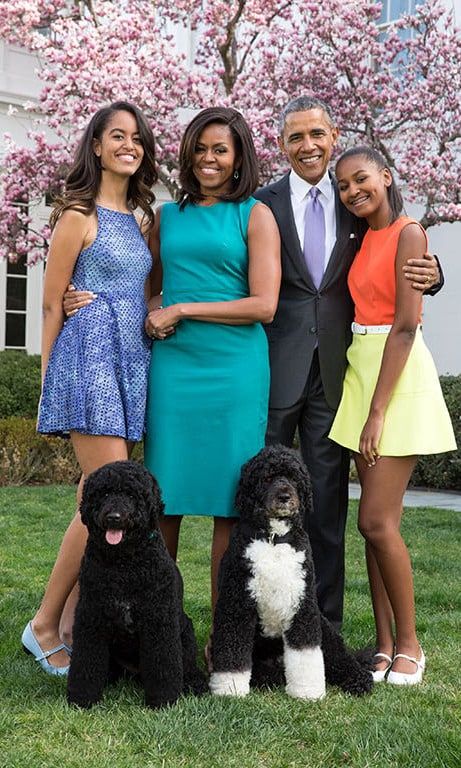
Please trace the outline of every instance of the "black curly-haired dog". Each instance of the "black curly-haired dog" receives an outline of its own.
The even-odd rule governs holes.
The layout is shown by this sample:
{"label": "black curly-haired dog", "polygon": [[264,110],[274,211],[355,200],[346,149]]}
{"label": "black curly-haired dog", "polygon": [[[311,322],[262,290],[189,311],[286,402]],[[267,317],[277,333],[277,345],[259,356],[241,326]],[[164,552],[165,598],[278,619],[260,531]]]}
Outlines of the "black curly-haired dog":
{"label": "black curly-haired dog", "polygon": [[257,683],[260,676],[269,684],[280,679],[278,659],[282,655],[286,692],[295,698],[318,699],[325,695],[325,682],[338,686],[349,693],[359,695],[372,690],[372,676],[346,648],[339,634],[319,612],[317,601],[314,570],[309,539],[301,523],[312,504],[311,486],[307,470],[295,451],[281,446],[268,446],[243,466],[235,504],[241,515],[233,530],[228,550],[222,560],[219,583],[219,595],[215,612],[211,650],[212,672],[210,678],[210,690],[217,695],[245,695],[249,692],[252,669]]}
{"label": "black curly-haired dog", "polygon": [[69,702],[87,708],[99,701],[106,683],[115,676],[118,668],[137,669],[144,687],[145,703],[152,708],[174,703],[182,693],[192,692],[198,694],[207,691],[206,679],[196,664],[197,649],[192,622],[183,611],[182,602],[183,589],[181,576],[165,545],[158,528],[158,519],[163,507],[158,484],[149,472],[139,464],[131,461],[118,461],[106,465],[92,473],[85,482],[80,510],[83,523],[87,526],[89,535],[79,577],[80,595],[75,618],[72,653],[68,680],[67,697]]}

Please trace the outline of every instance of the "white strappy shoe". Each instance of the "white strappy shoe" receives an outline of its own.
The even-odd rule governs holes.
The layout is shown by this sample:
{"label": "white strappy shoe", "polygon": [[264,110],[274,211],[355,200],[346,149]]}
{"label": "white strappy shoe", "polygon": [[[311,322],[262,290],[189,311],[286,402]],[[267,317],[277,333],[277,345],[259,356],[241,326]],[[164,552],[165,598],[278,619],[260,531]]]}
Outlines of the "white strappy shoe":
{"label": "white strappy shoe", "polygon": [[379,682],[383,682],[393,663],[393,659],[387,654],[383,652],[378,652],[374,654],[373,658],[379,660],[383,659],[389,663],[384,669],[374,670],[372,672],[373,681],[376,683]]}
{"label": "white strappy shoe", "polygon": [[423,672],[425,668],[425,655],[421,648],[420,660],[402,653],[399,653],[394,656],[394,660],[398,658],[403,658],[415,664],[416,665],[416,669],[414,673],[410,673],[396,672],[391,669],[387,676],[387,682],[396,685],[412,685],[419,684],[422,680]]}

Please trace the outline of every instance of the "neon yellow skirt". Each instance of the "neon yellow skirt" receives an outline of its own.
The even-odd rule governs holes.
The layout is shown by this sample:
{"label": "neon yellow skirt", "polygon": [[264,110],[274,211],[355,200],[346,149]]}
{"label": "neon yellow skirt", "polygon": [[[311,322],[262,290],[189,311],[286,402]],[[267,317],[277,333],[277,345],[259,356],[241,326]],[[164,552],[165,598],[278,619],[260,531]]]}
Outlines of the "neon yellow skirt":
{"label": "neon yellow skirt", "polygon": [[[443,397],[437,372],[431,355],[424,342],[421,330],[418,330],[409,356],[386,410],[383,430],[379,445],[380,456],[393,456],[418,455],[441,453],[457,449],[456,442],[449,414]],[[329,435],[332,440],[358,453],[360,436],[369,413],[369,409],[379,373],[384,347],[389,334],[354,334],[352,343],[347,352],[348,365],[345,376],[342,398]]]}

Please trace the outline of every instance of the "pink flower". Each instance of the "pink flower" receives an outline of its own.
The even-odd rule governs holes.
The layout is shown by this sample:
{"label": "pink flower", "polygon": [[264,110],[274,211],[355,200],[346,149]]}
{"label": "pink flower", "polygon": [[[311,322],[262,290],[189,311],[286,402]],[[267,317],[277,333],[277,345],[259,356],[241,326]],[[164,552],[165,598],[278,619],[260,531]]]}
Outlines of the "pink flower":
{"label": "pink flower", "polygon": [[[291,97],[308,93],[328,102],[341,128],[342,146],[369,142],[385,153],[404,185],[406,197],[423,203],[429,225],[461,219],[461,178],[458,170],[461,135],[461,36],[442,0],[431,0],[383,31],[377,26],[381,6],[373,0],[326,0],[316,3],[303,0],[160,0],[120,0],[116,3],[95,0],[90,4],[70,3],[66,0],[18,0],[0,5],[0,35],[8,42],[21,45],[40,55],[42,88],[38,104],[26,105],[38,122],[27,149],[6,140],[0,198],[0,255],[27,253],[29,261],[43,257],[50,235],[46,224],[35,230],[15,202],[21,196],[28,201],[30,211],[49,189],[59,186],[81,130],[97,107],[117,98],[127,98],[144,110],[158,137],[162,179],[173,192],[177,184],[177,155],[182,126],[193,110],[221,102],[242,110],[253,130],[264,181],[279,176],[286,166],[276,147],[277,115]],[[194,30],[191,47],[178,48],[178,30]]]}

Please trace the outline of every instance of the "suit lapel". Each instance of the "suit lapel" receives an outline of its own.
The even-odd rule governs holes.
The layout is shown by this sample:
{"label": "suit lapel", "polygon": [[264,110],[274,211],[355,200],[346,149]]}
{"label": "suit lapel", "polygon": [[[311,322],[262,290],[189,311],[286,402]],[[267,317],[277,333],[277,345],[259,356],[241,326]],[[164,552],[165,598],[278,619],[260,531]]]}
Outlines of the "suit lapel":
{"label": "suit lapel", "polygon": [[341,263],[345,256],[345,251],[351,239],[351,235],[355,235],[351,226],[351,216],[340,200],[336,182],[332,176],[332,182],[335,195],[336,231],[336,241],[321,282],[320,289],[327,285],[336,272],[338,265],[343,266]]}
{"label": "suit lapel", "polygon": [[272,208],[278,224],[282,240],[286,251],[300,275],[307,283],[312,290],[316,290],[306,264],[299,240],[292,208],[289,181],[289,174],[286,174],[272,189],[274,199],[272,204]]}

